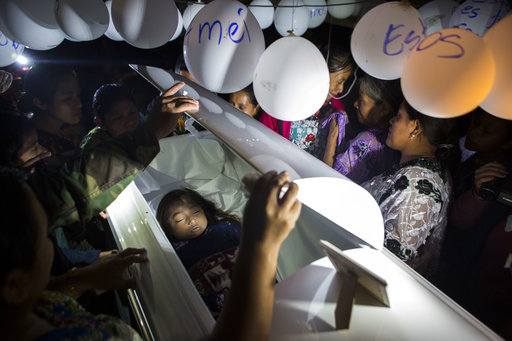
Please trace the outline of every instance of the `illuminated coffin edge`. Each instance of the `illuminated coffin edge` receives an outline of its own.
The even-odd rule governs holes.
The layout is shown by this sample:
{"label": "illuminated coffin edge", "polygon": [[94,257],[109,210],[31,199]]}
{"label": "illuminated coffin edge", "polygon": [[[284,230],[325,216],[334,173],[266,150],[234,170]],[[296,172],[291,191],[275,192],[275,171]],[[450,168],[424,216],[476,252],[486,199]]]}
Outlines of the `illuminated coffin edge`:
{"label": "illuminated coffin edge", "polygon": [[[321,315],[334,311],[328,292],[339,284],[330,264],[318,246],[318,239],[326,239],[344,250],[351,249],[373,251],[393,264],[395,272],[408,279],[400,287],[413,305],[416,292],[432,300],[437,318],[421,315],[422,320],[412,323],[406,309],[397,310],[393,306],[386,311],[379,307],[369,307],[368,314],[356,304],[350,330],[344,331],[350,338],[413,335],[415,330],[425,331],[420,325],[431,325],[430,335],[438,338],[449,335],[431,324],[439,319],[458,322],[450,332],[461,329],[470,330],[477,339],[499,339],[499,337],[387,251],[382,249],[383,239],[383,222],[378,205],[366,191],[321,162],[211,93],[182,77],[158,68],[132,65],[134,69],[162,92],[179,80],[187,84],[180,92],[200,100],[201,110],[191,116],[209,131],[160,140],[162,150],[152,163],[119,197],[108,209],[109,222],[120,247],[146,247],[150,263],[137,267],[137,290],[130,295],[146,338],[160,340],[201,340],[213,329],[214,321],[194,287],[185,269],[156,221],[154,213],[161,197],[169,190],[186,185],[194,188],[223,208],[240,214],[246,201],[239,180],[249,171],[288,170],[299,185],[299,199],[305,204],[296,228],[285,241],[280,251],[277,277],[281,282],[277,284],[272,339],[279,340],[288,336],[292,339],[321,339],[340,338],[340,333],[332,330],[333,320]],[[370,316],[376,311],[392,324],[369,329],[364,317],[358,319],[359,311]],[[390,284],[395,282],[383,268],[378,271]],[[331,199],[327,194],[331,192],[338,194]],[[332,209],[334,199],[339,209]],[[286,293],[297,293],[296,299]]]}

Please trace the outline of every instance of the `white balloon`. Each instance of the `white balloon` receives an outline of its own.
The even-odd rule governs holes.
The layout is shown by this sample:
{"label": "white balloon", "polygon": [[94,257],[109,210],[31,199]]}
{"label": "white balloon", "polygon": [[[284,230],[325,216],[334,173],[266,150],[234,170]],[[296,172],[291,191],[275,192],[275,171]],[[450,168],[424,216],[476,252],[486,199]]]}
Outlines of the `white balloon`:
{"label": "white balloon", "polygon": [[123,39],[119,34],[115,28],[112,19],[111,10],[112,12],[112,0],[106,0],[105,3],[109,13],[109,24],[105,34],[109,39],[116,41],[123,41]]}
{"label": "white balloon", "polygon": [[19,43],[8,38],[0,32],[0,67],[4,67],[12,64],[16,61],[19,56],[21,56],[24,50],[24,46]]}
{"label": "white balloon", "polygon": [[254,74],[253,86],[256,98],[264,111],[278,119],[291,121],[304,119],[314,114],[324,104],[329,88],[329,71],[324,57],[314,44],[304,38],[293,36],[289,36],[277,40],[270,45],[261,56]]}
{"label": "white balloon", "polygon": [[269,0],[254,0],[249,4],[249,9],[253,14],[256,18],[262,29],[266,29],[272,25],[274,18],[274,8],[272,2]]}
{"label": "white balloon", "polygon": [[420,14],[414,7],[396,1],[385,3],[373,8],[364,15],[355,26],[351,38],[351,51],[354,58],[359,67],[372,76],[380,79],[389,80],[400,78],[405,60],[411,51],[424,37],[425,26]]}
{"label": "white balloon", "polygon": [[34,50],[47,50],[56,47],[63,41],[65,37],[56,20],[54,12],[55,4],[55,0],[4,0],[0,2],[0,31],[12,40],[14,40]]}
{"label": "white balloon", "polygon": [[186,31],[187,30],[188,30],[189,25],[200,10],[205,7],[205,4],[201,2],[197,2],[189,5],[185,10],[183,14],[183,25]]}
{"label": "white balloon", "polygon": [[260,56],[265,49],[265,45],[263,33],[256,19],[246,6],[237,1],[227,0],[215,0],[204,7],[195,17],[191,23],[184,37],[183,49],[184,59],[188,70],[199,84],[213,92],[230,93],[243,89],[251,83],[254,70]]}
{"label": "white balloon", "polygon": [[434,0],[420,7],[418,11],[419,11],[423,18],[427,27],[426,35],[429,35],[435,32],[445,28],[450,28],[449,23],[450,19],[455,11],[459,5],[458,3],[452,0]]}
{"label": "white balloon", "polygon": [[329,5],[328,10],[329,14],[335,18],[340,19],[344,19],[349,17],[354,14],[357,7],[353,0],[328,0],[327,3]]}
{"label": "white balloon", "polygon": [[321,25],[324,21],[328,13],[325,0],[305,0],[304,3],[307,7],[309,14],[309,23],[308,28],[315,28]]}
{"label": "white balloon", "polygon": [[170,0],[113,0],[112,5],[112,20],[117,31],[124,40],[135,47],[147,49],[155,48],[163,45],[169,41],[176,31],[178,21],[177,8],[174,1]]}
{"label": "white balloon", "polygon": [[181,34],[183,30],[183,18],[181,13],[177,7],[178,17],[178,23],[176,31],[170,41],[172,41],[178,38]]}
{"label": "white balloon", "polygon": [[309,13],[302,0],[281,0],[276,9],[274,15],[274,25],[279,34],[284,37],[289,35],[289,31],[293,31],[294,36],[302,36],[306,31],[309,24]]}
{"label": "white balloon", "polygon": [[500,20],[507,15],[511,8],[506,0],[468,0],[463,3],[456,9],[449,22],[450,27],[457,27],[468,30],[482,37],[484,33]]}
{"label": "white balloon", "polygon": [[438,31],[427,37],[411,52],[404,66],[401,82],[402,91],[407,101],[417,110],[426,115],[441,118],[457,117],[467,113],[476,108],[488,94],[495,78],[495,64],[493,54],[481,38],[474,34],[465,30],[457,28],[451,28]]}
{"label": "white balloon", "polygon": [[103,35],[107,30],[109,23],[109,12],[103,0],[57,0],[56,3],[55,13],[57,21],[61,29],[67,36],[76,41],[88,41],[96,39]]}
{"label": "white balloon", "polygon": [[510,120],[512,120],[512,62],[512,46],[510,43],[512,28],[512,15],[508,15],[485,33],[483,39],[486,44],[490,49],[493,54],[496,65],[496,77],[489,93],[480,106],[485,110],[495,116]]}

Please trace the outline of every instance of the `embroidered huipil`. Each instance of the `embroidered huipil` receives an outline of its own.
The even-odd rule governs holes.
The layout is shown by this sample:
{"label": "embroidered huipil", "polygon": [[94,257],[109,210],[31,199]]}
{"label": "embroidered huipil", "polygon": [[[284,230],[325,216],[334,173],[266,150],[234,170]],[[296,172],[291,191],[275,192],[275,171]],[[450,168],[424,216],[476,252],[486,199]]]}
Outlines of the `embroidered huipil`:
{"label": "embroidered huipil", "polygon": [[359,184],[391,168],[399,159],[399,153],[387,147],[385,143],[387,135],[387,129],[372,129],[359,133],[356,137],[349,141],[349,146],[344,152],[335,156],[334,161],[333,168],[340,173],[346,176],[355,182]]}
{"label": "embroidered huipil", "polygon": [[450,200],[451,184],[448,172],[441,166],[439,162],[424,158],[419,158],[407,162],[369,180],[361,185],[377,200],[383,216],[385,231],[384,246],[408,264],[418,272],[428,278],[434,274],[437,269],[441,248],[447,222],[447,212]]}

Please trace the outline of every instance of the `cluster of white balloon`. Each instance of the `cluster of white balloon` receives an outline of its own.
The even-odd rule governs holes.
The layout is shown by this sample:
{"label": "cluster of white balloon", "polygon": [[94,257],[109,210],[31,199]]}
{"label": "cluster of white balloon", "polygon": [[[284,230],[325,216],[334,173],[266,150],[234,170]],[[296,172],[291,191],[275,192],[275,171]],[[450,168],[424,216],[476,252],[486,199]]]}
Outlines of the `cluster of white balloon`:
{"label": "cluster of white balloon", "polygon": [[229,93],[242,89],[252,83],[257,101],[265,111],[277,118],[285,120],[296,120],[308,117],[320,108],[327,96],[329,85],[329,74],[326,62],[318,49],[310,41],[295,35],[289,35],[277,40],[265,49],[265,45],[262,28],[250,9],[238,1],[228,0],[215,0],[204,7],[192,20],[185,34],[183,47],[184,57],[188,70],[201,85],[214,92]]}
{"label": "cluster of white balloon", "polygon": [[509,40],[512,29],[512,16],[505,17],[511,8],[505,0],[469,0],[460,5],[442,0],[434,0],[418,10],[399,1],[385,3],[373,8],[363,16],[354,28],[351,39],[351,50],[357,64],[367,73],[381,79],[401,79],[402,90],[407,101],[420,112],[435,117],[445,118],[461,116],[480,106],[491,114],[508,119],[512,119],[512,104],[508,99],[512,94],[512,45],[504,43]]}
{"label": "cluster of white balloon", "polygon": [[[214,92],[227,93],[239,90],[253,82],[255,94],[262,108],[280,120],[297,120],[310,116],[322,105],[328,91],[329,77],[325,60],[313,44],[300,36],[306,29],[321,25],[327,13],[339,19],[358,14],[362,6],[350,0],[282,0],[275,10],[270,0],[253,0],[248,7],[235,0],[216,0],[207,4],[196,2],[187,7],[182,17],[173,0],[0,0],[0,66],[10,65],[23,51],[24,47],[37,50],[51,49],[66,39],[77,41],[93,40],[104,34],[111,39],[126,42],[136,47],[148,49],[158,47],[178,37],[185,30],[183,50],[188,69],[200,84]],[[507,42],[512,28],[512,17],[503,18],[509,10],[506,0],[468,0],[459,6],[454,1],[434,0],[417,10],[403,1],[386,2],[368,11],[355,26],[351,39],[351,51],[358,65],[367,73],[381,79],[401,79],[402,89],[407,100],[420,111],[436,117],[452,117],[465,114],[479,105],[494,115],[511,119],[512,105],[508,100],[512,94],[511,62],[512,48]],[[262,31],[273,23],[283,36],[266,49]]]}
{"label": "cluster of white balloon", "polygon": [[15,0],[0,0],[0,66],[6,66],[14,62],[23,51],[23,46],[35,50],[48,50],[57,46],[65,39],[73,41],[88,41],[96,39],[105,34],[108,38],[118,41],[124,41],[136,47],[148,49],[161,46],[179,36],[183,27],[180,13],[174,1],[161,0]]}

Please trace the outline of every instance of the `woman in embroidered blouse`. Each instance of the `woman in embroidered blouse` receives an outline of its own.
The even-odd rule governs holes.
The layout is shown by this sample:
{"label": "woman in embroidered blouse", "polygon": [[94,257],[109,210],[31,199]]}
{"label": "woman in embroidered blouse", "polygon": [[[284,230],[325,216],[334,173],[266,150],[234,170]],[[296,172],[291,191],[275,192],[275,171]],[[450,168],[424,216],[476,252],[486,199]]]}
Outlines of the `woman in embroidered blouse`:
{"label": "woman in embroidered blouse", "polygon": [[[332,145],[327,147],[325,162],[339,172],[359,184],[392,167],[398,160],[398,154],[386,146],[385,142],[387,137],[389,122],[392,116],[396,114],[403,97],[398,80],[392,81],[381,80],[367,75],[360,79],[359,90],[359,96],[354,104],[358,121],[367,128],[348,142],[348,147],[336,155]],[[337,134],[337,129],[331,125],[331,133]]]}
{"label": "woman in embroidered blouse", "polygon": [[450,161],[457,161],[457,139],[455,119],[439,119],[420,114],[405,101],[401,104],[397,115],[392,118],[386,144],[391,148],[400,152],[400,163],[392,169],[381,174],[362,184],[378,202],[384,218],[385,234],[384,246],[426,278],[430,278],[436,272],[447,221],[447,213],[450,200],[451,181],[448,169]]}

